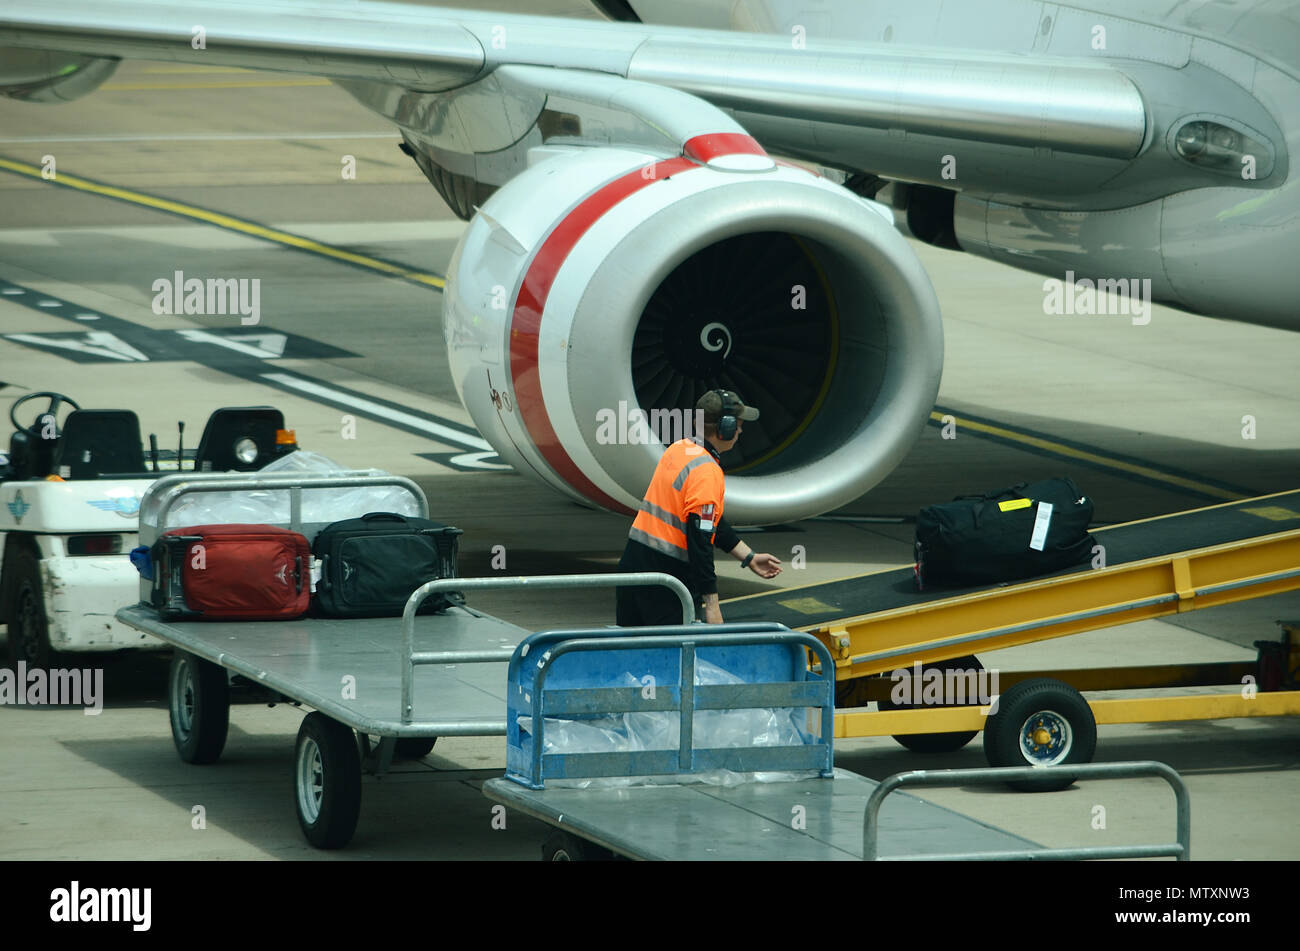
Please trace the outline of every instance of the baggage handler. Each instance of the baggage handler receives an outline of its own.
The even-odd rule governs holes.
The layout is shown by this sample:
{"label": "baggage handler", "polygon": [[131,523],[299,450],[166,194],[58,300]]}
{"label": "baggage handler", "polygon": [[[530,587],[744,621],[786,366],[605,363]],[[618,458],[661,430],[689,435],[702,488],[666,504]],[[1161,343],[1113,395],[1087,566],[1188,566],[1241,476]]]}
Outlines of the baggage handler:
{"label": "baggage handler", "polygon": [[[703,415],[703,438],[680,439],[667,448],[661,457],[632,526],[618,569],[625,572],[658,571],[678,577],[690,591],[696,603],[697,619],[722,624],[712,550],[719,547],[762,578],[771,579],[781,572],[781,561],[772,554],[755,552],[742,541],[723,517],[725,484],[719,454],[733,448],[741,435],[743,421],[758,420],[759,410],[745,405],[735,393],[717,389],[704,394],[695,406]],[[655,586],[617,588],[617,622],[621,627],[681,624],[681,603],[667,588]]]}

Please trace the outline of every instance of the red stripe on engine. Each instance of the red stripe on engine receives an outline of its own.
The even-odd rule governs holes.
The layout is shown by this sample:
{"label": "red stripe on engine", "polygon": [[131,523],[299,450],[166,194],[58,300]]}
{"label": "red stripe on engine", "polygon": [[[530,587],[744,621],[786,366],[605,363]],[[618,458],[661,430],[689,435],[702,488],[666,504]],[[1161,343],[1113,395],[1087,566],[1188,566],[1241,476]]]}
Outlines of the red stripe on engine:
{"label": "red stripe on engine", "polygon": [[714,158],[736,154],[751,154],[761,156],[768,155],[760,144],[749,135],[741,133],[717,133],[697,136],[687,141],[683,147],[683,154],[705,165]]}
{"label": "red stripe on engine", "polygon": [[543,398],[539,372],[540,325],[548,295],[559,270],[574,247],[592,225],[620,201],[659,179],[698,166],[681,157],[662,161],[626,174],[606,184],[582,201],[548,235],[526,271],[513,313],[510,335],[510,363],[516,401],[531,439],[553,471],[584,497],[605,507],[629,514],[633,510],[611,498],[593,483],[565,451],[551,422]]}

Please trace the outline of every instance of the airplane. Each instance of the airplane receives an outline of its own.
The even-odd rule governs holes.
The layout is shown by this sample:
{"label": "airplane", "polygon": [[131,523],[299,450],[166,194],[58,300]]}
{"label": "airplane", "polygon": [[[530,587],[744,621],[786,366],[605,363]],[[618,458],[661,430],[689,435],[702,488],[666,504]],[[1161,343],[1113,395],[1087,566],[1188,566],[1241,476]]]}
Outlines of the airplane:
{"label": "airplane", "polygon": [[935,403],[944,359],[940,303],[907,237],[1044,275],[1044,305],[1087,314],[1104,298],[1300,330],[1300,187],[1289,169],[1290,147],[1300,148],[1300,4],[1286,0],[1204,3],[1187,0],[962,0],[589,0],[604,18],[588,20],[358,0],[226,0],[198,5],[137,0],[63,0],[0,11],[0,93],[27,101],[56,102],[91,94],[125,57],[322,75],[401,129],[403,149],[467,226],[448,267],[442,317],[453,382],[480,432],[507,463],[580,502],[620,512],[635,510],[664,440],[598,437],[614,408],[639,418],[690,409],[703,391],[725,386],[762,410],[727,464],[727,515],[738,524],[771,524],[827,512],[864,494],[894,469],[918,438]]}

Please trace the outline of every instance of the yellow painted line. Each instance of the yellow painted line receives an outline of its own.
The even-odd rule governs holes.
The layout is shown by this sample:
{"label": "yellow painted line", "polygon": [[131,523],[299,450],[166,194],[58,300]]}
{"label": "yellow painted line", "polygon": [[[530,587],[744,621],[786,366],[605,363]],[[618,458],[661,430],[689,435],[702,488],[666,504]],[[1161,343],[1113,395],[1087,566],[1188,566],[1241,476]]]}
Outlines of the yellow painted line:
{"label": "yellow painted line", "polygon": [[1149,467],[1089,452],[1039,437],[1025,434],[997,426],[932,411],[929,418],[942,423],[946,415],[953,416],[958,426],[1054,453],[1137,475],[1204,494],[1233,501],[1250,498],[1245,495],[1193,480],[1165,473]]}
{"label": "yellow painted line", "polygon": [[1274,521],[1287,521],[1300,519],[1300,513],[1280,506],[1263,506],[1259,507],[1245,507],[1241,511],[1266,519]]}
{"label": "yellow painted line", "polygon": [[[440,289],[445,288],[445,279],[435,274],[415,270],[389,262],[326,245],[303,236],[265,226],[184,203],[127,189],[94,182],[60,171],[53,184],[166,212],[286,246],[295,248],[399,278]],[[43,181],[40,166],[0,158],[0,168]]]}
{"label": "yellow painted line", "polygon": [[303,79],[196,82],[123,83],[108,83],[99,88],[106,90],[125,91],[158,90],[234,89],[239,88],[260,88],[318,86],[330,85],[329,80],[316,78]]}
{"label": "yellow painted line", "polygon": [[804,597],[780,600],[778,604],[803,614],[820,614],[837,610],[835,608],[814,597]]}

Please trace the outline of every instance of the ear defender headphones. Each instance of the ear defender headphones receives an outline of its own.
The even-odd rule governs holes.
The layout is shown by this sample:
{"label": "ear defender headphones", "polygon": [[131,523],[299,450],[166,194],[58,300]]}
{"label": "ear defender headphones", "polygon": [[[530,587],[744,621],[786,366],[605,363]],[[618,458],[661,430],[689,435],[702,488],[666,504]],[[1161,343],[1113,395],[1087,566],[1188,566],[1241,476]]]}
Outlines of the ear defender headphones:
{"label": "ear defender headphones", "polygon": [[718,438],[723,441],[729,441],[737,435],[738,426],[737,407],[738,400],[730,391],[718,390],[722,407],[722,414],[719,418],[717,425]]}

